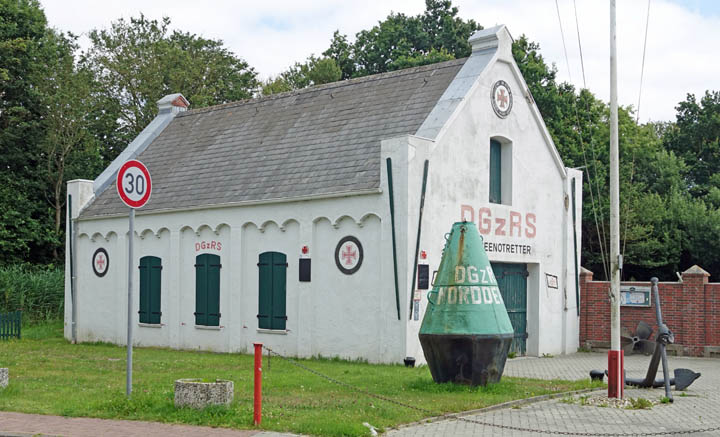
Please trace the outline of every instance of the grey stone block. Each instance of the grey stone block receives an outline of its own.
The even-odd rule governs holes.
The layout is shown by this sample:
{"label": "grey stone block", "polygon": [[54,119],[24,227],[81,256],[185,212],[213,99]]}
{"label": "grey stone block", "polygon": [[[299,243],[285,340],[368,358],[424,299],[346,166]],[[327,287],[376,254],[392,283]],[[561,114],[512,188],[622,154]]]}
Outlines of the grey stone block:
{"label": "grey stone block", "polygon": [[9,385],[9,369],[7,368],[0,368],[0,389],[5,388]]}
{"label": "grey stone block", "polygon": [[176,408],[181,407],[189,407],[199,409],[205,408],[210,405],[230,405],[234,396],[234,385],[232,381],[219,379],[214,382],[204,382],[199,379],[180,379],[175,381],[174,388],[175,396],[174,403]]}

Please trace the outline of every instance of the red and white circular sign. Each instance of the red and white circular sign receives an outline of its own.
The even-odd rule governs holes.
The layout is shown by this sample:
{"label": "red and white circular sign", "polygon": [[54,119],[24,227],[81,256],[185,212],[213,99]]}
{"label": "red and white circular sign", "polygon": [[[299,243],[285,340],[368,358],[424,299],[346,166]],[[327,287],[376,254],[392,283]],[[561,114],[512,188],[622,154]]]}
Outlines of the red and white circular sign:
{"label": "red and white circular sign", "polygon": [[99,277],[105,276],[109,267],[109,257],[107,251],[103,248],[98,248],[93,255],[92,260],[92,265],[94,273]]}
{"label": "red and white circular sign", "polygon": [[118,172],[116,181],[117,191],[122,201],[131,208],[140,208],[147,203],[151,195],[152,185],[150,174],[147,168],[140,161],[134,160],[130,160],[125,162]]}
{"label": "red and white circular sign", "polygon": [[363,248],[359,240],[353,236],[346,236],[339,241],[335,251],[335,261],[338,268],[342,273],[350,275],[356,272],[361,267],[364,255],[363,252]]}

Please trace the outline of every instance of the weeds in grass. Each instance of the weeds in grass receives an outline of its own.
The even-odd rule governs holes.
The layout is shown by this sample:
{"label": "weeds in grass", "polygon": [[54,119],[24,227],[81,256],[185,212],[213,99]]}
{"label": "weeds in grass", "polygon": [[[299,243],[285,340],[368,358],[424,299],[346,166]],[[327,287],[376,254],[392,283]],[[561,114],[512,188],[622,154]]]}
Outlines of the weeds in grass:
{"label": "weeds in grass", "polygon": [[511,359],[517,358],[515,357],[517,356],[516,352],[509,352],[508,354],[508,358]]}
{"label": "weeds in grass", "polygon": [[647,399],[643,398],[628,398],[630,405],[627,406],[626,409],[631,409],[635,410],[640,409],[650,409],[653,407],[653,403]]}
{"label": "weeds in grass", "polygon": [[588,353],[592,352],[592,349],[586,346],[581,346],[577,348],[577,352],[582,353]]}
{"label": "weeds in grass", "polygon": [[543,353],[541,357],[542,358],[553,358],[554,356],[553,354],[547,353]]}
{"label": "weeds in grass", "polygon": [[665,396],[663,396],[660,400],[661,403],[666,404],[672,403],[669,397]]}

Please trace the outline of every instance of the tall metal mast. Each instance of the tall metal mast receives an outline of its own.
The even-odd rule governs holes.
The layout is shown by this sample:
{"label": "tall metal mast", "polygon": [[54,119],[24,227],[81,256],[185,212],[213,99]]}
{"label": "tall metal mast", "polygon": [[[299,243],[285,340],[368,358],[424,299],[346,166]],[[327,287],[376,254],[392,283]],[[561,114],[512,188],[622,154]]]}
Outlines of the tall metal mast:
{"label": "tall metal mast", "polygon": [[618,129],[617,78],[616,21],[616,0],[610,0],[610,241],[610,259],[611,293],[610,297],[611,311],[611,349],[608,356],[608,369],[609,377],[608,396],[622,398],[624,385],[623,364],[623,355],[620,342],[620,276],[621,262],[619,234],[619,152]]}

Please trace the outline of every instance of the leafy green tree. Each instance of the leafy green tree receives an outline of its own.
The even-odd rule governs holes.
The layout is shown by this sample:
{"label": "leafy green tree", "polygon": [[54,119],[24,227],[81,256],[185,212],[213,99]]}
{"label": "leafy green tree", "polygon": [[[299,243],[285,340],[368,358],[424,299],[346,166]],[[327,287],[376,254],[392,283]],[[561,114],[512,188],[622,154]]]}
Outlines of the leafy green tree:
{"label": "leafy green tree", "polygon": [[[663,147],[663,136],[676,129],[674,125],[662,124],[637,125],[630,108],[619,108],[621,221],[621,247],[624,257],[623,278],[646,279],[653,275],[672,280],[679,269],[687,267],[696,243],[695,234],[688,232],[688,223],[695,223],[694,231],[711,228],[713,218],[705,204],[692,199],[688,194],[686,178],[689,169],[682,158]],[[584,88],[578,91],[570,84],[556,82],[556,66],[547,64],[540,53],[539,45],[530,41],[523,35],[513,43],[513,54],[566,166],[583,168],[582,264],[595,272],[597,278],[606,278],[609,242],[609,107]],[[708,269],[715,262],[706,257],[702,265]]]}
{"label": "leafy green tree", "polygon": [[[343,77],[362,76],[400,69],[415,65],[420,65],[469,56],[471,49],[468,40],[472,33],[483,28],[473,20],[463,20],[458,17],[458,9],[452,6],[450,0],[426,0],[426,10],[418,16],[410,16],[400,13],[392,13],[385,19],[369,30],[364,30],[357,33],[355,42],[350,49],[347,45],[346,38],[336,32],[326,55],[334,57],[343,70]],[[353,68],[349,68],[348,59],[352,59]]]}
{"label": "leafy green tree", "polygon": [[54,234],[56,245],[53,250],[53,255],[57,260],[64,233],[64,210],[68,175],[86,176],[98,174],[102,169],[102,160],[99,154],[97,141],[90,133],[91,123],[87,116],[91,114],[92,94],[92,75],[89,70],[76,67],[74,54],[77,50],[76,36],[60,34],[50,31],[47,38],[49,44],[56,47],[57,52],[45,81],[40,85],[44,96],[44,103],[47,113],[44,120],[45,135],[40,144],[42,155],[45,160],[44,172],[48,185],[48,200],[54,212]]}
{"label": "leafy green tree", "polygon": [[334,59],[341,72],[341,79],[347,79],[353,77],[355,74],[356,69],[355,62],[353,58],[353,52],[354,48],[352,44],[348,42],[347,35],[339,34],[341,33],[336,29],[331,40],[330,46],[323,54],[323,56]]}
{"label": "leafy green tree", "polygon": [[0,169],[0,259],[0,263],[47,260],[46,254],[52,238],[47,219],[48,209],[44,198],[45,187],[41,177],[42,169],[42,155],[39,147],[44,135],[43,120],[46,114],[41,87],[56,51],[47,39],[46,20],[38,2],[34,0],[0,0]]}
{"label": "leafy green tree", "polygon": [[328,48],[319,59],[312,56],[303,63],[297,63],[276,77],[265,82],[261,90],[264,95],[289,91],[319,84],[445,61],[468,56],[472,50],[467,40],[473,32],[483,28],[472,20],[465,21],[458,17],[458,9],[452,5],[450,0],[426,0],[426,11],[416,16],[410,16],[400,13],[392,13],[385,19],[370,29],[361,31],[356,34],[354,43],[349,42],[347,36],[335,30]]}
{"label": "leafy green tree", "polygon": [[694,94],[688,94],[686,100],[678,104],[677,111],[676,123],[667,130],[664,140],[667,149],[673,152],[685,160],[689,167],[687,182],[691,193],[697,197],[702,197],[712,192],[712,198],[717,199],[720,188],[720,177],[717,172],[720,168],[720,91],[708,91],[702,97],[699,102]]}
{"label": "leafy green tree", "polygon": [[177,31],[169,32],[170,19],[151,20],[141,15],[128,21],[121,18],[113,23],[109,29],[94,30],[89,33],[91,48],[83,55],[82,66],[93,72],[97,86],[95,93],[99,102],[98,128],[104,128],[105,132],[97,133],[102,138],[110,137],[108,143],[117,148],[105,152],[105,159],[112,159],[153,119],[157,112],[156,101],[169,93],[180,92],[196,107],[201,107],[249,98],[257,88],[256,72],[244,61],[225,48],[222,41],[205,39],[193,34]]}
{"label": "leafy green tree", "polygon": [[282,73],[274,79],[270,79],[263,84],[261,91],[263,95],[267,95],[299,89],[311,86],[334,82],[340,80],[343,73],[333,58],[317,58],[311,55],[305,63],[296,63],[286,71]]}

